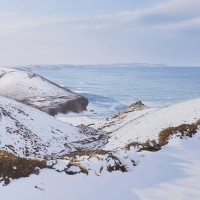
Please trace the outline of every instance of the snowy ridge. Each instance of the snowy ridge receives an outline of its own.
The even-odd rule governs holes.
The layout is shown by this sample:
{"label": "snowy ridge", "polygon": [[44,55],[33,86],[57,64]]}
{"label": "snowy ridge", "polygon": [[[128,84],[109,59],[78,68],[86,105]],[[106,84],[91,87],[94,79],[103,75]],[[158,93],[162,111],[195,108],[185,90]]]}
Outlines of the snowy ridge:
{"label": "snowy ridge", "polygon": [[10,99],[4,97],[0,97],[0,128],[1,132],[0,137],[0,150],[7,150],[19,156],[26,157],[40,157],[57,156],[74,151],[78,149],[98,148],[102,146],[107,141],[107,137],[103,134],[92,134],[86,131],[86,129],[84,133],[82,130],[67,123],[62,122],[51,116],[39,110]]}
{"label": "snowy ridge", "polygon": [[171,127],[175,127],[185,123],[189,124],[194,123],[200,118],[200,99],[196,99],[168,107],[162,108],[150,108],[143,106],[139,107],[135,107],[129,108],[115,115],[102,120],[96,123],[93,127],[99,130],[108,131],[106,132],[111,132],[109,140],[104,149],[107,150],[113,150],[124,147],[128,144],[132,142],[138,142],[143,143],[149,140],[158,140],[158,136],[161,131],[167,128]]}
{"label": "snowy ridge", "polygon": [[35,107],[40,109],[52,115],[59,113],[66,113],[70,111],[76,112],[80,112],[86,109],[88,103],[87,99],[81,96],[46,79],[31,72],[13,69],[11,68],[0,68],[0,95],[9,98],[14,99]]}

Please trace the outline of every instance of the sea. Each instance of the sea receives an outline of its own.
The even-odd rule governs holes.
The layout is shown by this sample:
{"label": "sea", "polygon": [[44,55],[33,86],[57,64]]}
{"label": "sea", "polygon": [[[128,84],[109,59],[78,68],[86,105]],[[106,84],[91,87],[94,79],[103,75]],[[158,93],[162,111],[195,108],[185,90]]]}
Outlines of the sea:
{"label": "sea", "polygon": [[164,107],[189,100],[191,99],[200,98],[200,68],[196,67],[178,67],[156,66],[119,65],[105,66],[107,65],[99,66],[70,66],[56,65],[58,66],[44,67],[32,67],[31,70],[36,73],[83,96],[89,99],[88,111],[79,115],[90,117],[88,118],[102,118],[113,114],[137,101],[142,101],[145,105],[153,107]]}

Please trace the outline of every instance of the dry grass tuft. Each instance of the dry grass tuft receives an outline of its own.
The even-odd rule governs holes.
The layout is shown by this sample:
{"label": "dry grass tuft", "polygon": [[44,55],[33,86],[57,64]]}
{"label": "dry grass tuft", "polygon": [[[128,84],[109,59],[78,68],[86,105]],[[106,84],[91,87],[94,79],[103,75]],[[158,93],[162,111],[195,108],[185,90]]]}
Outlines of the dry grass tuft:
{"label": "dry grass tuft", "polygon": [[200,120],[197,121],[197,122],[190,124],[183,124],[176,127],[170,127],[163,130],[159,133],[158,142],[154,141],[156,140],[151,141],[149,140],[144,143],[134,142],[127,144],[125,148],[129,151],[131,147],[135,147],[138,148],[138,152],[145,150],[148,151],[154,152],[160,150],[162,146],[166,145],[169,141],[172,136],[180,137],[181,139],[185,137],[191,137],[197,132],[198,128],[200,125]]}
{"label": "dry grass tuft", "polygon": [[115,163],[115,165],[109,165],[107,166],[107,170],[108,172],[119,171],[124,172],[128,172],[128,170],[126,166],[126,165],[119,163]]}
{"label": "dry grass tuft", "polygon": [[197,132],[198,128],[199,125],[200,127],[200,121],[199,119],[196,123],[188,124],[183,124],[179,126],[175,127],[170,127],[160,132],[158,140],[158,144],[161,146],[167,145],[169,141],[172,136],[176,135],[181,138],[186,137],[191,137]]}
{"label": "dry grass tuft", "polygon": [[2,182],[3,180],[5,185],[9,184],[10,180],[10,178],[15,179],[22,177],[26,177],[33,173],[39,173],[39,172],[37,168],[43,168],[46,166],[46,162],[45,160],[35,159],[30,159],[22,158],[18,157],[13,154],[6,151],[4,151],[0,150],[0,177]]}
{"label": "dry grass tuft", "polygon": [[138,148],[138,152],[143,151],[143,150],[146,151],[150,151],[155,152],[161,149],[161,146],[158,144],[157,144],[155,140],[152,141],[148,140],[144,143],[134,142],[132,142],[128,144],[127,144],[125,148],[128,150],[130,150],[131,147],[135,147]]}
{"label": "dry grass tuft", "polygon": [[114,155],[113,154],[109,154],[108,158],[106,159],[108,160],[112,159],[114,162],[115,163],[111,165],[110,163],[107,167],[107,171],[110,172],[115,171],[128,172],[128,166],[127,168],[126,164],[122,163],[120,159]]}

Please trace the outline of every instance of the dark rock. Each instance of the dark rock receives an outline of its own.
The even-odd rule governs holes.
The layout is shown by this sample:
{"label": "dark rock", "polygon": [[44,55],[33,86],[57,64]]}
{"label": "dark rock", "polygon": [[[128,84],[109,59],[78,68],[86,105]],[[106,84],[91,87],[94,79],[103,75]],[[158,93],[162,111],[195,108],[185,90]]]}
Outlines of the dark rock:
{"label": "dark rock", "polygon": [[141,102],[143,101],[138,101],[134,103],[129,106],[129,108],[141,108],[146,106]]}
{"label": "dark rock", "polygon": [[[68,98],[64,97],[51,97],[50,104],[46,106],[41,105],[41,106],[33,104],[36,103],[28,100],[24,100],[23,103],[37,108],[44,112],[45,112],[53,116],[57,115],[57,114],[61,113],[65,114],[71,112],[79,113],[86,110],[88,103],[88,99],[87,99],[84,97],[79,95],[76,99],[73,99],[69,100]],[[59,98],[59,102],[57,101]]]}

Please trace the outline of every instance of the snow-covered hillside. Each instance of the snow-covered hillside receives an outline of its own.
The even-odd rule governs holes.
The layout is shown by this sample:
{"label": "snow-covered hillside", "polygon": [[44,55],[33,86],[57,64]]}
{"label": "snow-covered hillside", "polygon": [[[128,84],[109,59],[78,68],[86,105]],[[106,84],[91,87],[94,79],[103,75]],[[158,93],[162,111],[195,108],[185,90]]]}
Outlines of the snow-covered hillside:
{"label": "snow-covered hillside", "polygon": [[159,134],[161,131],[170,127],[176,127],[182,124],[191,124],[197,122],[200,118],[200,99],[196,99],[192,100],[186,102],[177,104],[172,106],[161,108],[151,108],[147,107],[140,103],[138,103],[142,105],[134,104],[127,109],[122,111],[115,115],[102,120],[96,123],[93,127],[99,130],[110,132],[110,137],[108,143],[104,148],[106,150],[112,150],[125,147],[127,145],[132,142],[144,143],[149,140],[151,141],[153,140],[157,141]]}
{"label": "snow-covered hillside", "polygon": [[10,99],[4,97],[0,97],[0,150],[7,150],[19,156],[32,157],[41,157],[56,156],[60,155],[74,151],[78,149],[95,149],[100,147],[107,142],[107,136],[102,133],[100,134],[93,134],[86,130],[82,130],[67,123],[62,122],[51,116],[37,109]]}
{"label": "snow-covered hillside", "polygon": [[81,96],[46,79],[42,77],[31,72],[13,69],[11,68],[0,68],[0,96],[2,96],[16,100],[35,107],[52,115],[59,113],[66,113],[71,111],[74,112],[80,112],[87,109],[88,101],[86,98]]}
{"label": "snow-covered hillside", "polygon": [[[109,137],[108,142],[97,151],[92,151],[92,150],[81,153],[76,153],[72,155],[68,155],[63,159],[68,162],[79,163],[79,165],[87,169],[89,174],[94,172],[98,176],[103,174],[108,171],[110,172],[118,170],[124,172],[134,170],[135,166],[137,166],[141,159],[140,152],[149,151],[158,151],[172,139],[176,138],[184,138],[193,137],[198,129],[200,128],[200,99],[196,99],[187,102],[164,108],[151,108],[147,107],[140,102],[135,103],[128,108],[120,112],[113,116],[97,122],[93,125],[85,126],[88,127],[92,126],[95,130],[108,132],[107,133]],[[163,135],[165,140],[161,142],[160,137],[161,133],[165,134],[165,130],[167,135]],[[76,118],[74,123],[77,123]],[[60,167],[61,172],[65,167],[61,171]]]}
{"label": "snow-covered hillside", "polygon": [[[82,153],[69,154],[64,157],[48,161],[52,165],[52,169],[42,169],[39,175],[32,175],[27,178],[21,178],[18,180],[12,180],[8,186],[4,187],[0,186],[0,190],[1,196],[5,199],[11,199],[14,194],[17,199],[45,199],[52,200],[56,198],[63,199],[67,193],[68,197],[76,200],[83,199],[94,199],[94,192],[97,199],[134,199],[138,200],[159,199],[169,199],[185,200],[189,198],[196,200],[200,198],[199,176],[200,130],[191,138],[172,138],[167,145],[157,152],[141,151],[139,153],[135,147],[129,149],[123,148],[127,141],[123,140],[119,136],[119,142],[115,141],[120,148],[116,151],[105,151],[103,145],[95,151],[91,151],[92,145],[88,149],[90,150]],[[113,134],[117,133],[118,127],[122,128],[138,122],[144,130],[151,127],[149,123],[155,120],[153,125],[156,132],[143,132],[137,137],[144,141],[147,139],[149,134],[149,138],[156,139],[160,131],[170,126],[177,126],[183,123],[192,123],[197,121],[200,117],[199,105],[200,100],[196,99],[191,101],[160,109],[156,108],[149,108],[139,103],[133,105],[129,108],[119,113],[114,116],[97,123],[100,129],[106,129],[114,132],[109,134],[111,142]],[[67,135],[67,141],[77,141],[81,138],[87,137],[87,135],[80,133],[79,129],[67,124],[58,121],[54,118],[38,110],[11,100],[0,97],[1,118],[0,125],[3,131],[2,135],[6,135],[2,141],[9,141],[17,131],[16,127],[23,123],[26,127],[30,126],[32,131],[39,131],[38,135],[41,135],[41,142],[45,144],[46,140],[51,139],[57,143],[52,142],[49,152],[50,154],[55,147],[55,150],[62,149],[65,143],[58,139],[59,137],[65,141],[64,135]],[[62,136],[57,131],[55,135],[50,131],[59,126],[59,130],[63,131]],[[124,132],[124,138],[129,138],[134,129],[130,129],[130,131]],[[105,150],[110,145],[108,141],[104,140]],[[14,127],[12,134],[5,127]],[[18,144],[25,145],[24,140],[20,139]],[[81,168],[85,169],[88,175],[81,173]],[[72,152],[75,145],[81,145],[79,143],[73,143]],[[88,127],[83,126],[81,130],[87,130]],[[72,177],[67,174],[77,174]],[[122,174],[121,170],[128,171]],[[71,147],[72,142],[67,145]],[[46,137],[44,140],[43,133]],[[39,152],[43,152],[43,148]]]}
{"label": "snow-covered hillside", "polygon": [[139,164],[135,168],[135,169],[126,173],[117,172],[111,173],[105,173],[98,177],[95,173],[88,176],[84,174],[79,174],[71,176],[48,169],[43,169],[39,175],[34,174],[27,178],[22,178],[17,180],[13,180],[8,186],[4,187],[0,186],[0,194],[3,199],[14,199],[28,200],[44,200],[67,199],[65,198],[76,200],[103,200],[109,200],[113,199],[118,200],[166,200],[170,199],[181,200],[186,200],[190,199],[195,200],[200,200],[200,147],[199,142],[200,132],[193,138],[183,140],[177,139],[172,141],[164,148],[160,151],[155,153],[149,152],[141,152],[141,159]]}

